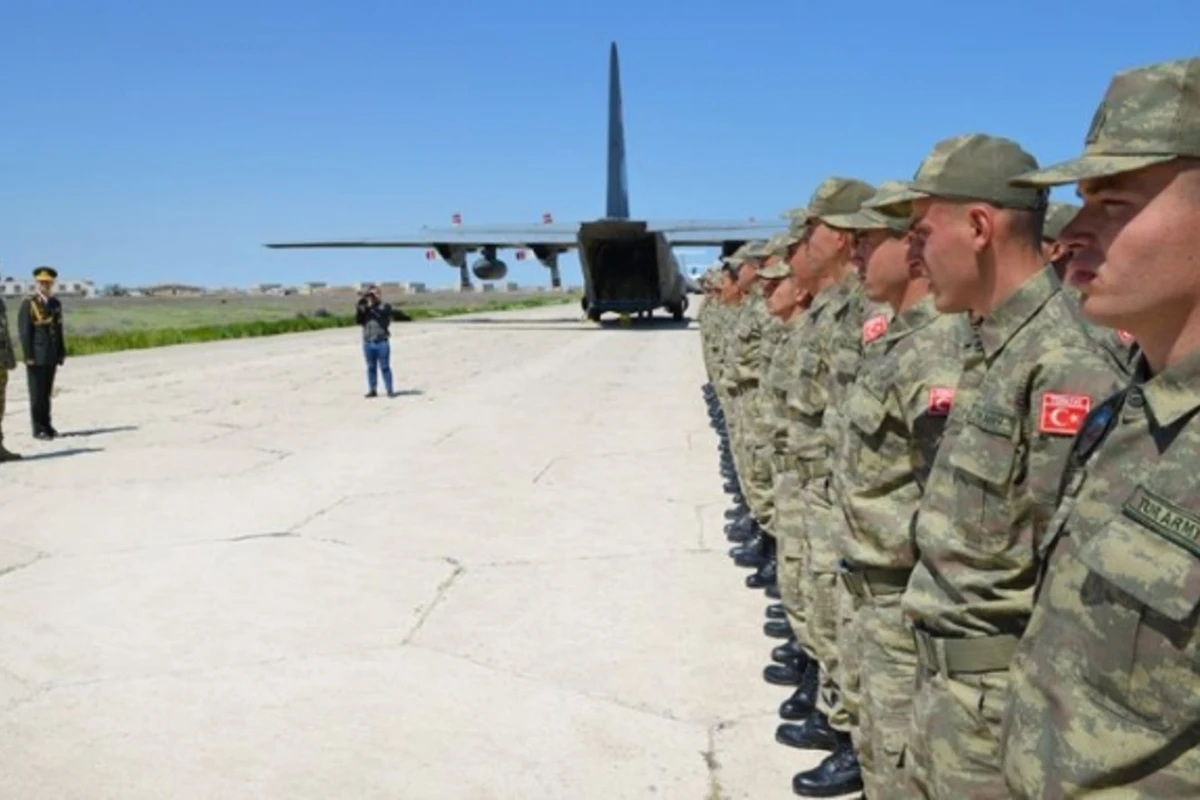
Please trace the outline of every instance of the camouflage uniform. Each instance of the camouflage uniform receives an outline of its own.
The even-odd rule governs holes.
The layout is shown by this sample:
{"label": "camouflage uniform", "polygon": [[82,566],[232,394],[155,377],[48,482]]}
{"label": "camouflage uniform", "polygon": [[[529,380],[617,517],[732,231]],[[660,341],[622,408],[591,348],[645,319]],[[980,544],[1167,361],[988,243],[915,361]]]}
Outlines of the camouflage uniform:
{"label": "camouflage uniform", "polygon": [[[730,397],[732,424],[730,428],[730,444],[741,490],[754,520],[762,526],[764,519],[764,510],[770,490],[770,467],[757,458],[757,446],[755,435],[761,424],[758,418],[757,399],[764,368],[764,339],[771,322],[759,284],[755,283],[742,301],[732,328],[727,360],[726,387]],[[762,243],[754,243],[744,248],[739,265],[747,260],[760,257],[763,251]]]}
{"label": "camouflage uniform", "polygon": [[[900,598],[917,558],[908,534],[950,407],[961,368],[960,317],[938,314],[929,296],[881,324],[866,323],[863,332],[864,351],[861,369],[844,402],[845,430],[834,456],[831,485],[841,512],[834,521],[838,548],[841,555],[844,621],[837,634],[843,667],[839,682],[850,699],[865,793],[874,800],[912,797],[899,762],[908,731],[917,661],[913,639],[901,613]],[[829,221],[839,227],[862,230],[884,228],[900,234],[907,228],[907,219],[866,211]],[[899,187],[883,184],[875,201]]]}
{"label": "camouflage uniform", "polygon": [[[781,484],[778,491],[789,493],[789,498],[777,497],[777,528],[788,540],[789,558],[800,563],[800,604],[803,608],[805,631],[797,640],[820,667],[820,691],[817,698],[817,713],[799,726],[783,726],[776,736],[802,747],[814,735],[832,743],[833,754],[814,770],[794,776],[793,789],[803,794],[810,788],[827,789],[827,783],[859,779],[849,734],[852,722],[836,684],[839,656],[837,645],[838,607],[836,552],[831,545],[830,520],[833,511],[827,487],[832,430],[837,427],[836,403],[840,400],[846,374],[857,370],[856,342],[863,305],[857,273],[852,272],[816,295],[798,334],[796,377],[787,398],[789,417],[793,420],[788,454],[797,463],[797,485]],[[806,209],[794,215],[792,225],[798,228],[823,223],[826,217],[855,212],[876,190],[862,181],[831,177],[817,187]]]}
{"label": "camouflage uniform", "polygon": [[[901,601],[905,613],[913,622],[920,668],[905,765],[915,788],[928,798],[1007,798],[1000,770],[999,738],[1003,697],[1007,689],[1009,662],[1030,614],[1036,565],[1035,548],[1054,509],[1054,496],[1075,434],[1089,405],[1106,398],[1121,383],[1120,373],[1087,335],[1053,271],[1048,266],[1035,273],[983,318],[971,323],[955,400],[912,530],[920,557]],[[1044,210],[1046,192],[1008,187],[1007,178],[1037,165],[1035,159],[1009,140],[971,134],[939,142],[911,182],[912,197],[962,197],[1015,209]]]}
{"label": "camouflage uniform", "polygon": [[[1093,410],[1075,444],[1058,510],[1041,542],[1042,569],[1034,611],[1014,661],[1003,741],[1005,780],[1013,798],[1200,798],[1200,636],[1196,635],[1200,594],[1200,496],[1195,487],[1200,450],[1200,352],[1192,352],[1154,376],[1140,356],[1132,384]],[[1167,160],[1173,154],[1200,159],[1200,59],[1192,58],[1124,72],[1112,79],[1081,158],[1019,179],[1021,184],[1054,185],[1123,172]]]}
{"label": "camouflage uniform", "polygon": [[3,420],[6,408],[6,392],[9,374],[16,367],[15,348],[12,340],[7,317],[7,311],[3,299],[0,297],[0,461],[14,460],[19,457],[4,447]]}

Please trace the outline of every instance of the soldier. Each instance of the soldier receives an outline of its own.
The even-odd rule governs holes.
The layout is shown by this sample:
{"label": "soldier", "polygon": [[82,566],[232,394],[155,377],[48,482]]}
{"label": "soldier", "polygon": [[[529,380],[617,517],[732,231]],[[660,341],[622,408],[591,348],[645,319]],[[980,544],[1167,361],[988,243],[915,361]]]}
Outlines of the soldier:
{"label": "soldier", "polygon": [[1200,317],[1197,313],[1200,279],[1195,260],[1200,249],[1200,59],[1190,58],[1129,70],[1114,76],[1093,119],[1082,157],[1016,178],[1014,185],[1041,187],[1076,183],[1084,206],[1061,236],[1074,252],[1067,279],[1082,292],[1081,312],[1094,323],[1131,332],[1140,344],[1132,383],[1093,408],[1075,444],[1056,513],[1040,543],[1042,560],[1035,608],[1013,664],[1003,743],[1005,780],[1013,798],[1200,797],[1200,636],[1196,635],[1200,587],[1200,503],[1195,470],[1200,454]]}
{"label": "soldier", "polygon": [[6,307],[2,297],[0,297],[0,463],[22,459],[20,455],[9,450],[4,446],[3,435],[3,419],[6,403],[6,390],[10,371],[16,368],[15,351],[10,333]]}
{"label": "soldier", "polygon": [[750,511],[740,522],[742,530],[738,532],[736,523],[729,532],[736,537],[751,533],[747,542],[730,550],[730,555],[739,566],[757,568],[761,586],[773,579],[774,541],[764,530],[770,493],[770,465],[760,458],[756,435],[761,428],[757,402],[764,365],[764,338],[770,323],[756,269],[766,253],[765,242],[753,242],[742,248],[739,260],[730,259],[738,270],[738,285],[742,298],[727,357],[729,364],[727,379],[736,422],[731,437],[740,490]]}
{"label": "soldier", "polygon": [[46,440],[58,435],[51,422],[51,400],[57,368],[65,362],[66,349],[63,331],[61,302],[51,293],[58,273],[52,267],[37,267],[32,273],[38,286],[32,295],[24,299],[19,308],[17,326],[26,366],[30,400],[30,410],[34,438]]}
{"label": "soldier", "polygon": [[[764,625],[764,632],[769,636],[788,640],[772,650],[771,657],[776,663],[764,668],[763,679],[772,684],[796,687],[792,695],[780,705],[779,714],[784,720],[803,720],[815,710],[819,667],[809,655],[806,620],[801,595],[804,544],[800,526],[804,513],[799,487],[806,466],[790,449],[794,422],[788,407],[788,398],[797,374],[797,356],[801,351],[799,338],[812,322],[808,315],[816,289],[812,276],[804,265],[803,239],[805,228],[802,216],[782,238],[783,262],[787,277],[772,298],[778,310],[783,332],[769,363],[764,382],[769,404],[765,415],[771,422],[772,466],[772,494],[776,509],[774,521],[778,548],[776,589],[784,611],[784,618],[769,619]],[[772,266],[770,274],[784,274],[784,270]]]}
{"label": "soldier", "polygon": [[[819,665],[821,686],[817,708],[799,724],[783,723],[776,731],[777,740],[789,746],[832,750],[831,756],[815,769],[794,776],[793,791],[805,796],[827,796],[861,789],[861,777],[850,735],[850,718],[835,680],[838,672],[837,625],[837,553],[830,536],[829,521],[833,510],[828,490],[831,427],[838,426],[835,405],[840,401],[845,373],[856,371],[857,350],[846,347],[845,327],[860,328],[862,307],[858,277],[851,263],[853,240],[848,232],[836,230],[826,222],[829,216],[856,212],[875,191],[868,183],[834,176],[818,186],[807,208],[794,217],[803,228],[804,263],[819,287],[809,312],[811,329],[797,335],[801,350],[797,358],[797,372],[787,404],[796,413],[790,449],[801,463],[799,486],[800,514],[794,506],[788,512],[795,527],[790,535],[799,537],[804,546],[801,594],[806,620],[806,646]],[[786,513],[777,498],[777,516]],[[787,524],[781,521],[776,527],[782,531]]]}
{"label": "soldier", "polygon": [[899,200],[912,200],[911,245],[925,263],[937,309],[943,313],[970,312],[961,376],[950,415],[912,529],[919,558],[901,602],[913,624],[919,664],[917,688],[904,765],[915,789],[927,798],[1007,798],[1000,770],[1000,722],[1010,660],[1030,614],[1036,563],[1035,545],[1046,529],[1071,442],[1089,408],[1109,395],[1122,382],[1119,371],[1087,335],[1053,271],[1043,263],[1040,243],[1047,200],[1046,191],[1008,186],[1008,178],[1037,167],[1035,159],[1011,140],[974,133],[939,141]]}
{"label": "soldier", "polygon": [[[1060,239],[1060,234],[1078,211],[1079,207],[1071,204],[1051,202],[1048,208],[1043,234],[1043,254],[1046,261],[1050,263],[1060,281],[1064,282],[1064,292],[1078,303],[1079,298],[1078,289],[1066,282],[1066,271],[1073,252]],[[1136,342],[1128,332],[1095,325],[1081,317],[1081,321],[1086,329],[1126,375],[1131,374],[1133,362],[1136,356]]]}
{"label": "soldier", "polygon": [[861,331],[864,350],[861,369],[844,402],[845,427],[834,457],[831,484],[838,509],[833,526],[842,560],[844,623],[837,632],[843,669],[838,681],[848,696],[854,686],[858,696],[851,699],[853,730],[866,795],[874,800],[911,797],[899,762],[908,731],[917,661],[914,642],[901,613],[900,598],[916,560],[908,533],[952,403],[961,363],[960,317],[937,313],[921,261],[909,257],[907,240],[908,218],[904,205],[888,216],[870,208],[873,204],[889,205],[903,185],[887,181],[859,213],[826,218],[833,227],[855,231],[855,261],[867,300],[886,304],[891,313],[885,325],[867,322]]}

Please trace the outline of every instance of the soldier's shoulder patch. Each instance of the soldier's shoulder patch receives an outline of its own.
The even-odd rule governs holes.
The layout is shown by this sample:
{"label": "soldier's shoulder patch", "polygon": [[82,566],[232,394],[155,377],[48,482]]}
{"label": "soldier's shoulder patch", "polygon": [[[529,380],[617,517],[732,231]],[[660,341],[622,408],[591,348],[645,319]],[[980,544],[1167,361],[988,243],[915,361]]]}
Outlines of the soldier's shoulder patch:
{"label": "soldier's shoulder patch", "polygon": [[952,408],[956,389],[952,387],[932,387],[929,391],[927,413],[931,416],[948,416]]}
{"label": "soldier's shoulder patch", "polygon": [[870,344],[886,334],[888,327],[888,317],[882,313],[867,320],[862,327],[862,340],[863,344]]}
{"label": "soldier's shoulder patch", "polygon": [[1039,433],[1073,436],[1078,433],[1091,407],[1091,398],[1087,395],[1047,392],[1042,397],[1039,420]]}

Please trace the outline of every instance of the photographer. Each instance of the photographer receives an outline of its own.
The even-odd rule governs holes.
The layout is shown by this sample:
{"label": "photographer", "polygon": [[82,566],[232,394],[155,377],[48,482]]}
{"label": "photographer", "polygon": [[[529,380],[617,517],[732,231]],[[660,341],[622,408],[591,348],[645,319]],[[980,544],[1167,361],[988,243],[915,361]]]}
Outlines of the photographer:
{"label": "photographer", "polygon": [[356,306],[356,323],[363,328],[363,350],[367,368],[368,388],[367,398],[377,397],[377,366],[382,375],[389,398],[394,396],[390,358],[389,328],[392,317],[392,306],[381,301],[379,286],[371,285],[359,299]]}

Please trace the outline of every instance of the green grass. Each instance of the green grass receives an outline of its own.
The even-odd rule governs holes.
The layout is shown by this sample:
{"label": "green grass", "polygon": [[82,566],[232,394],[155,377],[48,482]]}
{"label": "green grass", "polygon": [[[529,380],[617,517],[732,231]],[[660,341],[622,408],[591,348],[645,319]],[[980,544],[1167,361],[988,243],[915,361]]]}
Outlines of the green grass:
{"label": "green grass", "polygon": [[[133,298],[63,299],[68,357],[233,339],[250,338],[354,326],[354,294],[332,294],[282,297],[212,296],[189,298]],[[480,312],[501,311],[577,302],[577,294],[461,294],[455,291],[406,296],[402,301],[391,300],[397,321],[433,319]],[[344,313],[331,313],[330,307]]]}

